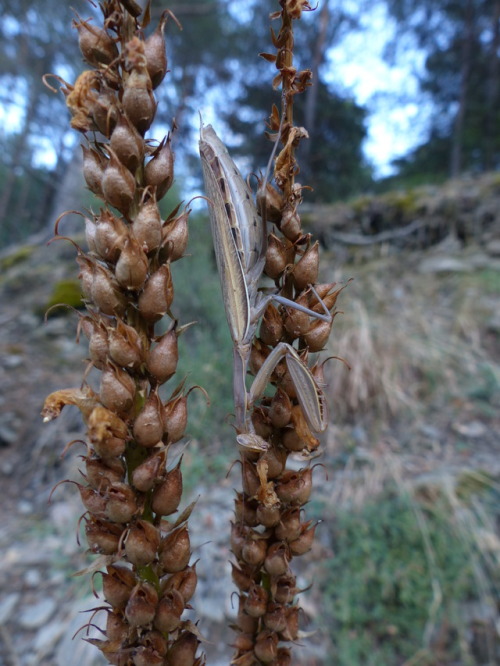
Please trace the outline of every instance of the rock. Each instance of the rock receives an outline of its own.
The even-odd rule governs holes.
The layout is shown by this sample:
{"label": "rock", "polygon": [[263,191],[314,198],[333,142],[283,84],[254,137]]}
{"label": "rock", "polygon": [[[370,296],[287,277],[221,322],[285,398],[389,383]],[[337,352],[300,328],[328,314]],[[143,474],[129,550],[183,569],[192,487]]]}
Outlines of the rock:
{"label": "rock", "polygon": [[6,596],[0,603],[0,625],[4,625],[10,618],[14,609],[20,598],[20,593],[11,593]]}
{"label": "rock", "polygon": [[42,627],[56,611],[57,604],[55,600],[50,598],[45,598],[30,606],[23,609],[19,618],[19,624],[26,629],[36,629]]}
{"label": "rock", "polygon": [[466,272],[471,270],[467,263],[461,260],[448,256],[434,256],[423,259],[419,266],[419,272],[423,274],[433,273],[454,272]]}

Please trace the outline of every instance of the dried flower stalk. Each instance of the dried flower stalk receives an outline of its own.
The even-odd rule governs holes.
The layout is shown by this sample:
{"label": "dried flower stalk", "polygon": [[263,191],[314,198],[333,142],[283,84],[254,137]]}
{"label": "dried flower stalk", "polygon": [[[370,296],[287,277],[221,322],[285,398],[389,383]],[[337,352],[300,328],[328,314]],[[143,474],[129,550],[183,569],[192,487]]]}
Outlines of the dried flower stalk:
{"label": "dried flower stalk", "polygon": [[[88,440],[83,483],[78,486],[85,509],[85,530],[90,552],[100,555],[88,571],[101,571],[107,616],[105,639],[86,639],[96,645],[111,664],[130,665],[200,666],[206,660],[196,656],[200,637],[194,623],[181,618],[195,591],[197,579],[195,565],[190,565],[191,553],[188,525],[192,505],[177,516],[183,490],[180,463],[169,464],[171,447],[183,437],[187,421],[187,393],[182,381],[164,403],[159,393],[160,386],[174,377],[178,359],[177,341],[182,331],[172,312],[174,293],[170,264],[183,256],[187,244],[189,208],[179,213],[179,206],[163,221],[157,203],[172,186],[174,160],[170,134],[155,148],[144,138],[157,112],[154,91],[168,72],[163,31],[171,12],[164,12],[155,31],[146,38],[142,35],[149,22],[149,3],[144,11],[134,0],[106,0],[100,3],[103,16],[103,28],[79,17],[74,21],[82,54],[88,66],[73,85],[62,82],[72,126],[83,134],[84,177],[90,190],[104,202],[99,212],[85,219],[88,252],[77,247],[77,263],[87,312],[80,317],[79,327],[89,339],[89,367],[101,372],[99,389],[95,391],[84,381],[81,388],[59,390],[47,397],[42,414],[46,422],[58,416],[66,404],[77,405],[86,423]],[[159,336],[154,329],[166,313],[172,320],[169,331]]]}
{"label": "dried flower stalk", "polygon": [[[299,590],[290,566],[293,558],[304,554],[312,548],[316,525],[305,519],[303,506],[309,501],[313,482],[311,461],[320,443],[310,430],[298,401],[293,382],[283,360],[272,374],[271,383],[277,388],[272,398],[265,398],[253,409],[252,420],[256,433],[268,443],[268,450],[262,453],[245,450],[241,455],[243,489],[235,500],[235,520],[232,526],[231,545],[237,563],[233,565],[233,579],[239,591],[239,610],[235,626],[237,634],[234,646],[236,650],[231,663],[241,666],[264,664],[284,666],[292,662],[290,643],[299,639],[299,606],[296,599]],[[271,140],[280,142],[282,146],[274,162],[274,179],[278,189],[261,181],[259,205],[267,220],[273,223],[281,233],[269,233],[264,273],[274,281],[280,295],[319,313],[324,311],[318,297],[332,314],[331,321],[316,320],[306,313],[288,307],[268,305],[261,323],[259,334],[254,338],[250,360],[250,372],[255,375],[273,348],[283,342],[295,345],[306,365],[309,355],[324,349],[331,331],[337,298],[341,290],[335,283],[317,284],[319,268],[319,244],[303,233],[298,208],[301,202],[303,186],[294,181],[299,171],[295,155],[299,142],[308,136],[306,130],[293,124],[294,95],[305,91],[311,81],[311,70],[297,71],[293,64],[293,21],[312,8],[307,0],[278,0],[282,10],[271,16],[282,20],[278,34],[272,33],[276,53],[261,54],[267,61],[275,63],[278,72],[272,86],[282,89],[281,111],[274,105],[269,123]],[[301,454],[306,464],[297,471],[287,468],[287,459],[291,453]],[[323,366],[319,361],[311,369],[319,386],[324,385]]]}

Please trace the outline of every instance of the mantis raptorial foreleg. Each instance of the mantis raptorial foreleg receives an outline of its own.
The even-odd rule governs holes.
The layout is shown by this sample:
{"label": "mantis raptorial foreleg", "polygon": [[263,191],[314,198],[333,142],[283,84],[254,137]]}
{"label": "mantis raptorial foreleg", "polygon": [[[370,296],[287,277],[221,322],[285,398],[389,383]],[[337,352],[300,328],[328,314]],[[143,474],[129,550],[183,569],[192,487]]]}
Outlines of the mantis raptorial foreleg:
{"label": "mantis raptorial foreleg", "polygon": [[233,387],[237,428],[240,433],[253,433],[253,425],[248,416],[249,409],[261,396],[274,369],[281,359],[285,358],[305,419],[313,431],[320,432],[326,428],[326,417],[323,394],[309,369],[301,360],[294,348],[285,343],[278,344],[265,361],[254,379],[251,388],[247,391],[245,379],[251,350],[251,344],[260,318],[268,304],[273,299],[286,306],[302,311],[315,318],[331,322],[332,316],[317,293],[312,289],[325,313],[319,313],[276,294],[263,295],[258,288],[258,282],[262,274],[265,262],[267,236],[265,221],[260,219],[253,201],[251,192],[211,125],[201,128],[200,150],[206,191],[210,201],[210,217],[214,246],[221,284],[225,310],[234,346],[234,374]]}

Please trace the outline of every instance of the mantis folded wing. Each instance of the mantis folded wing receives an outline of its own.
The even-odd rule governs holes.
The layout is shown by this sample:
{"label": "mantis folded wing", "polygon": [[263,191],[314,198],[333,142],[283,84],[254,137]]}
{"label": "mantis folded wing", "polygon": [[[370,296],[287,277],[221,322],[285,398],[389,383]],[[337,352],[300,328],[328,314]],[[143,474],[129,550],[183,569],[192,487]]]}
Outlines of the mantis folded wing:
{"label": "mantis folded wing", "polygon": [[206,192],[211,204],[209,208],[213,241],[222,290],[224,305],[234,347],[234,368],[233,387],[237,428],[240,432],[253,433],[253,426],[248,416],[249,409],[263,394],[266,385],[277,363],[284,357],[295,387],[298,399],[307,422],[313,431],[320,432],[326,428],[327,422],[323,394],[307,366],[302,362],[295,349],[287,343],[279,343],[265,360],[248,392],[245,381],[252,342],[259,320],[270,300],[275,300],[290,307],[304,311],[314,317],[330,321],[332,317],[325,307],[325,314],[317,313],[278,295],[263,295],[258,289],[258,282],[262,274],[265,262],[267,235],[265,221],[260,219],[250,191],[224,145],[210,125],[201,128],[200,153]]}

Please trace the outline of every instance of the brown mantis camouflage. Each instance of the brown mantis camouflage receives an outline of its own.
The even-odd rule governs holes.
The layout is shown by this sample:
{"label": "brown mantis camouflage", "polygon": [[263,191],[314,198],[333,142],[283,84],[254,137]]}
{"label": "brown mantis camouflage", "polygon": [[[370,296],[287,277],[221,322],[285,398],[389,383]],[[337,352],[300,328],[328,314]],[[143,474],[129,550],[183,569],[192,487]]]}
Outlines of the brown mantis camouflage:
{"label": "brown mantis camouflage", "polygon": [[222,290],[224,306],[233,343],[234,366],[233,387],[237,431],[241,434],[236,438],[241,445],[253,448],[265,448],[265,444],[255,433],[248,411],[262,395],[276,365],[284,357],[294,385],[299,403],[309,426],[317,433],[325,430],[327,423],[324,397],[311,372],[290,344],[282,342],[275,347],[264,362],[255,377],[251,387],[247,390],[245,380],[253,339],[259,320],[270,301],[274,300],[286,306],[300,310],[319,319],[331,321],[331,315],[324,305],[325,314],[315,312],[277,294],[265,294],[257,288],[264,269],[267,239],[265,216],[259,216],[250,191],[224,145],[210,125],[201,128],[199,145],[206,193],[209,199],[209,209],[213,241]]}

